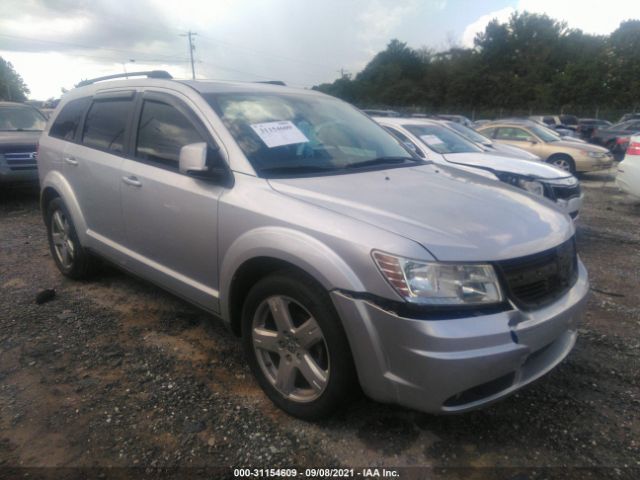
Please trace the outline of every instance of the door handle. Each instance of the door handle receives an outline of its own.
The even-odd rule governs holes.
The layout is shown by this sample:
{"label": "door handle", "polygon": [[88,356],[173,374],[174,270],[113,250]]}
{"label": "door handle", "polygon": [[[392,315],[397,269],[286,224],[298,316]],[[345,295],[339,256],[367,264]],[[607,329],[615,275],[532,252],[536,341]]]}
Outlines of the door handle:
{"label": "door handle", "polygon": [[124,176],[126,177],[122,177],[123,182],[129,185],[137,187],[141,187],[142,183],[134,176]]}
{"label": "door handle", "polygon": [[69,156],[65,157],[64,156],[64,161],[68,164],[73,166],[77,166],[78,165],[78,161],[74,158]]}

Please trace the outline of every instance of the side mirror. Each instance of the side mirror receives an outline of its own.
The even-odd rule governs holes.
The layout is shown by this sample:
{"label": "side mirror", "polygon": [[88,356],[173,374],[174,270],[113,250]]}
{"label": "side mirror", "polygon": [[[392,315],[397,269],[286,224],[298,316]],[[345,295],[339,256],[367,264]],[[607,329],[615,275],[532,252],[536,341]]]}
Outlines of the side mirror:
{"label": "side mirror", "polygon": [[208,146],[204,141],[183,146],[180,150],[179,159],[179,171],[184,174],[197,176],[200,175],[205,175],[209,170],[206,162]]}
{"label": "side mirror", "polygon": [[221,180],[226,183],[233,182],[228,170],[222,164],[222,160],[219,154],[219,150],[215,150],[211,148],[204,141],[183,146],[180,151],[179,158],[179,171],[184,174],[197,178],[215,180]]}
{"label": "side mirror", "polygon": [[527,139],[526,140],[532,144],[537,144],[537,140],[533,137],[527,137]]}

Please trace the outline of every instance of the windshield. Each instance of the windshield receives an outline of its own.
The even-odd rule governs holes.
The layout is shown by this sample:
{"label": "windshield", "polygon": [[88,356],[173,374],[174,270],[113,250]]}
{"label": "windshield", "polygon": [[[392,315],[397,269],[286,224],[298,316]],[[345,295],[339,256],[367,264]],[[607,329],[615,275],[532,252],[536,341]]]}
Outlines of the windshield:
{"label": "windshield", "polygon": [[552,142],[560,140],[562,138],[557,133],[545,127],[537,125],[531,125],[529,128],[532,133],[539,137],[542,141],[547,142]]}
{"label": "windshield", "polygon": [[0,108],[0,131],[42,131],[46,125],[46,121],[43,115],[33,108],[20,106],[4,106]]}
{"label": "windshield", "polygon": [[329,173],[352,171],[359,167],[368,167],[410,164],[421,161],[414,158],[388,133],[369,118],[344,102],[325,96],[266,93],[253,93],[240,93],[204,94],[205,98],[218,114],[256,171],[263,177],[285,174],[290,176],[298,174]]}
{"label": "windshield", "polygon": [[439,154],[460,153],[469,153],[484,152],[481,148],[470,142],[455,132],[441,125],[423,124],[407,124],[402,126],[417,137],[429,148]]}
{"label": "windshield", "polygon": [[474,142],[487,145],[493,143],[490,139],[470,128],[464,125],[454,122],[448,122],[446,125],[467,139]]}

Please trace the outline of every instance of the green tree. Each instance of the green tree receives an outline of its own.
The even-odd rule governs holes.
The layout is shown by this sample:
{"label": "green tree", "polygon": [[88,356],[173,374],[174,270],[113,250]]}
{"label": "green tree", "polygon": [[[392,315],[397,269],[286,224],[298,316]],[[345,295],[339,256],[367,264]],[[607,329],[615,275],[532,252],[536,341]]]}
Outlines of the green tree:
{"label": "green tree", "polygon": [[318,89],[364,107],[418,108],[434,112],[447,111],[461,113],[492,110],[494,114],[576,112],[594,112],[600,107],[634,110],[640,108],[640,20],[625,21],[609,36],[590,35],[544,15],[516,11],[506,23],[493,20],[475,39],[473,48],[452,47],[442,52],[434,52],[426,48],[415,50],[398,40],[392,40],[385,49],[377,54],[355,78],[341,78],[330,84],[319,85]]}
{"label": "green tree", "polygon": [[17,102],[25,101],[30,91],[19,74],[14,69],[11,63],[6,61],[0,56],[0,100],[19,101]]}

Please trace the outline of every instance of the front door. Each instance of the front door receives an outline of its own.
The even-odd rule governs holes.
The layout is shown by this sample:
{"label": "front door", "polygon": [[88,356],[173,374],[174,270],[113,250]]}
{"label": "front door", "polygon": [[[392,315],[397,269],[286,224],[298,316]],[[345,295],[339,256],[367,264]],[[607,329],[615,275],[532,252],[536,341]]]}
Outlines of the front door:
{"label": "front door", "polygon": [[132,143],[133,158],[124,160],[121,179],[124,224],[126,233],[126,248],[130,250],[131,268],[168,289],[210,310],[218,311],[218,277],[217,244],[218,199],[224,190],[223,186],[181,174],[177,168],[181,146],[201,142],[212,142],[205,128],[186,104],[172,95],[146,92],[143,97]]}

